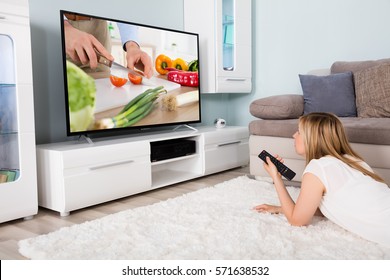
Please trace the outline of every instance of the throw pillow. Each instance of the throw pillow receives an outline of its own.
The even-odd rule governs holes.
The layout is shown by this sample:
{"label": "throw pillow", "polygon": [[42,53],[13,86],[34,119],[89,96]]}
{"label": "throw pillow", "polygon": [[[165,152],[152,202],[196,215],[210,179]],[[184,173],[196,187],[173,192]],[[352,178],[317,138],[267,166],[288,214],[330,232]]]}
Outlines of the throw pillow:
{"label": "throw pillow", "polygon": [[313,112],[327,112],[332,113],[340,117],[357,117],[354,86],[352,72],[346,72],[344,73],[333,74],[324,76],[306,75],[299,75],[300,80],[303,92],[304,102],[304,115]]}
{"label": "throw pillow", "polygon": [[372,117],[377,118],[386,117],[390,117],[390,63],[386,63],[362,70],[355,73],[356,104],[357,108],[357,113],[359,117]]}
{"label": "throw pillow", "polygon": [[250,113],[254,116],[263,119],[292,119],[297,118],[303,114],[303,96],[296,94],[284,94],[286,95],[271,96],[263,98],[258,99],[254,101],[250,104]]}

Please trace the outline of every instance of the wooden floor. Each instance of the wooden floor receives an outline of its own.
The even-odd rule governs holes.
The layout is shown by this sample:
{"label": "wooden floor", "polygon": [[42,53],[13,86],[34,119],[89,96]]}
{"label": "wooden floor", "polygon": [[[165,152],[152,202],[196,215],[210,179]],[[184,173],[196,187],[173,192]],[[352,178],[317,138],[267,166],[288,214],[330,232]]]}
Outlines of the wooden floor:
{"label": "wooden floor", "polygon": [[38,214],[31,220],[26,220],[20,219],[0,224],[0,260],[12,260],[25,259],[18,251],[18,241],[24,239],[51,232],[63,227],[81,223],[124,210],[155,203],[160,201],[179,196],[186,193],[194,191],[220,183],[249,173],[249,167],[242,167],[211,175],[174,185],[121,199],[91,207],[71,212],[70,216],[64,217],[60,217],[59,213],[43,208],[39,208]]}

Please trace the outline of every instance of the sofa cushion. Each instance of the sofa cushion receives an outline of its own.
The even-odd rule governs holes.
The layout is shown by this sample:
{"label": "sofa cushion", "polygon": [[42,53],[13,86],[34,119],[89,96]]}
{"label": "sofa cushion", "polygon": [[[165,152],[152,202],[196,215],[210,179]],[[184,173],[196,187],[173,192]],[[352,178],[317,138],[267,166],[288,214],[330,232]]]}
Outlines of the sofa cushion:
{"label": "sofa cushion", "polygon": [[390,62],[381,64],[355,72],[354,76],[355,82],[356,99],[357,113],[359,117],[372,118],[390,117]]}
{"label": "sofa cushion", "polygon": [[287,94],[283,95],[271,96],[254,100],[250,105],[250,113],[254,116],[258,118],[265,119],[288,119],[297,118],[303,114],[303,96],[295,94]]}
{"label": "sofa cushion", "polygon": [[330,69],[332,74],[339,73],[348,72],[350,71],[354,73],[361,70],[365,69],[385,63],[390,63],[390,58],[386,58],[386,59],[373,60],[359,61],[337,61],[332,64]]}
{"label": "sofa cushion", "polygon": [[352,117],[357,115],[356,110],[355,97],[355,93],[352,72],[347,72],[343,73],[333,74],[324,76],[308,75],[299,75],[304,97],[304,115],[313,112],[329,112],[341,117]]}
{"label": "sofa cushion", "polygon": [[361,143],[383,145],[390,145],[390,118],[340,118],[343,124],[349,141],[355,143]]}
{"label": "sofa cushion", "polygon": [[288,138],[292,138],[293,134],[298,130],[298,125],[299,119],[288,119],[286,120],[254,120],[249,123],[249,128],[250,134],[254,135],[267,136],[274,136]]}
{"label": "sofa cushion", "polygon": [[[383,145],[390,145],[390,118],[369,118],[349,117],[347,118],[340,118],[340,119],[344,126],[348,139],[352,143],[361,143]],[[289,120],[255,120],[249,123],[249,130],[251,135],[268,136],[291,138],[298,128],[298,119],[291,119]]]}

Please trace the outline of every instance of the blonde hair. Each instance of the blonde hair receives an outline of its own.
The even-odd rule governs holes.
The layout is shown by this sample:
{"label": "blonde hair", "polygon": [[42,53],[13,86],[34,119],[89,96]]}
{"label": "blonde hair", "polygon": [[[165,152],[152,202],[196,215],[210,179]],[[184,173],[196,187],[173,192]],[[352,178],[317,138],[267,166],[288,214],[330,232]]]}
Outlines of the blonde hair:
{"label": "blonde hair", "polygon": [[[363,161],[362,157],[355,152],[351,147],[347,139],[344,128],[340,120],[335,115],[328,113],[319,112],[317,113],[310,113],[300,117],[299,122],[300,127],[303,134],[303,139],[305,148],[306,160],[306,165],[313,159],[317,159],[329,155],[334,157],[340,160],[352,168],[362,172],[364,174],[373,178],[374,180],[385,183],[385,181],[377,174],[363,167],[359,162]],[[352,157],[345,157],[346,154]]]}

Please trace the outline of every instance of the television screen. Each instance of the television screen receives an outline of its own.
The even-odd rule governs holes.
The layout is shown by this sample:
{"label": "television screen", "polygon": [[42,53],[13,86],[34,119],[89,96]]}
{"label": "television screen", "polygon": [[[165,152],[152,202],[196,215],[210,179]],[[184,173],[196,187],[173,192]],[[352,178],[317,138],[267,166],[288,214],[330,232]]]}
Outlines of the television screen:
{"label": "television screen", "polygon": [[198,59],[199,55],[199,43],[198,34],[109,18],[60,10],[66,111],[67,131],[68,136],[75,135],[85,135],[107,131],[123,131],[127,129],[156,127],[161,126],[201,123],[199,67]]}

